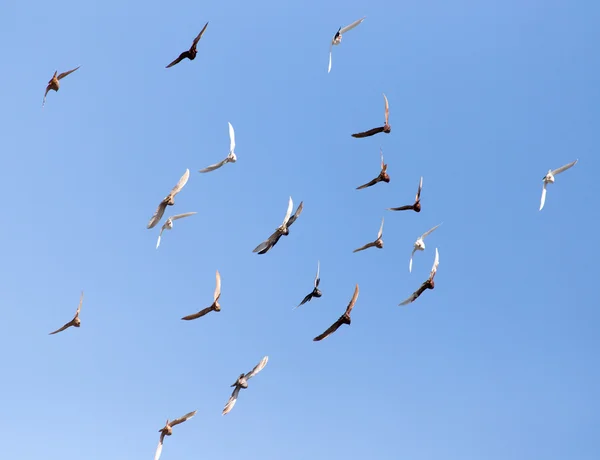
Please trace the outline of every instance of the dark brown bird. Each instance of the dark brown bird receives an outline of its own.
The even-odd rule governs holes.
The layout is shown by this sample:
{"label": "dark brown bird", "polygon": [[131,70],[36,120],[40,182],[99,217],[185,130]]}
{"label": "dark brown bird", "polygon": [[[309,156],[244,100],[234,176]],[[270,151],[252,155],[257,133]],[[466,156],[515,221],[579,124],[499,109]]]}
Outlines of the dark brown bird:
{"label": "dark brown bird", "polygon": [[320,263],[318,260],[318,267],[316,275],[314,282],[314,288],[312,292],[305,296],[301,303],[296,307],[294,308],[297,308],[305,303],[310,301],[313,297],[319,298],[322,296],[322,292],[318,289],[318,287],[320,283],[320,279],[319,275],[320,271]]}
{"label": "dark brown bird", "polygon": [[384,218],[382,218],[382,221],[379,232],[378,231],[378,236],[376,240],[365,245],[353,251],[355,253],[366,249],[372,247],[383,248],[384,244],[382,239],[382,235],[384,222]]}
{"label": "dark brown bird", "polygon": [[175,203],[174,198],[182,189],[186,184],[189,178],[189,169],[186,169],[186,172],[182,176],[176,185],[171,191],[161,202],[158,207],[153,216],[148,223],[147,228],[150,229],[154,227],[161,219],[164,214],[165,210],[167,206],[173,206]]}
{"label": "dark brown bird", "polygon": [[327,337],[333,333],[343,324],[351,325],[351,319],[350,314],[355,304],[359,294],[359,287],[356,283],[354,294],[343,315],[339,317],[337,321],[330,326],[327,330],[320,335],[314,338],[313,341],[320,341]]}
{"label": "dark brown bird", "polygon": [[169,68],[177,64],[187,57],[190,60],[194,60],[197,54],[197,50],[196,47],[203,34],[207,28],[208,22],[207,22],[196,38],[194,40],[190,49],[181,53],[178,58],[165,67]]}
{"label": "dark brown bird", "polygon": [[65,330],[66,329],[72,326],[75,327],[80,327],[81,322],[79,318],[79,315],[81,308],[84,295],[82,290],[79,304],[74,317],[71,321],[67,323],[57,330],[53,332],[49,333],[49,335],[52,335]]}
{"label": "dark brown bird", "polygon": [[421,212],[420,196],[422,188],[423,177],[421,175],[421,177],[417,193],[416,195],[414,204],[393,208],[386,208],[389,210],[394,211],[413,210],[416,212]]}
{"label": "dark brown bird", "polygon": [[205,308],[198,312],[194,314],[183,317],[182,320],[193,320],[201,317],[213,310],[219,312],[221,311],[220,303],[219,305],[218,300],[220,298],[221,292],[221,279],[218,269],[216,272],[216,287],[214,293],[213,302],[211,306]]}
{"label": "dark brown bird", "polygon": [[159,460],[162,452],[163,443],[165,436],[172,436],[172,427],[184,422],[191,418],[195,415],[197,411],[196,410],[170,422],[167,418],[165,426],[158,431],[161,433],[159,441],[155,455],[154,460]]}
{"label": "dark brown bird", "polygon": [[381,162],[381,170],[379,175],[374,179],[367,183],[356,188],[358,190],[366,188],[374,185],[379,182],[383,182],[390,183],[390,178],[387,172],[387,167],[388,165],[384,163],[384,160],[382,151],[380,148]]}
{"label": "dark brown bird", "polygon": [[432,268],[430,274],[429,278],[406,300],[399,304],[400,306],[409,304],[416,300],[425,290],[430,289],[434,289],[435,285],[434,280],[437,270],[439,263],[439,255],[437,247],[436,252],[434,263]]}
{"label": "dark brown bird", "polygon": [[391,133],[391,127],[389,124],[389,103],[384,93],[383,95],[385,102],[385,122],[384,126],[372,129],[364,132],[353,134],[352,133],[352,137],[359,138],[369,137],[381,132],[387,133]]}
{"label": "dark brown bird", "polygon": [[64,72],[57,76],[57,72],[56,70],[52,78],[48,83],[43,100],[42,108],[45,105],[46,97],[49,91],[53,90],[57,92],[59,90],[60,86],[59,80],[67,76],[80,68],[79,65],[77,68]]}
{"label": "dark brown bird", "polygon": [[275,231],[267,240],[257,246],[253,251],[259,254],[266,254],[271,248],[277,244],[282,235],[289,235],[289,228],[299,216],[303,209],[303,202],[300,203],[293,216],[290,217],[293,206],[292,197],[289,198],[288,208],[282,224]]}

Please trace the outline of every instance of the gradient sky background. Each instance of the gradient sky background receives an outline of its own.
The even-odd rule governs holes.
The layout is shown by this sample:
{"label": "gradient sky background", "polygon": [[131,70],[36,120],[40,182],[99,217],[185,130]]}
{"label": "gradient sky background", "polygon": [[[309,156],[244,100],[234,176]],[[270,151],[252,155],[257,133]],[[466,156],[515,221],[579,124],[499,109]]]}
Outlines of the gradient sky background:
{"label": "gradient sky background", "polygon": [[[6,460],[152,459],[164,421],[198,408],[198,414],[166,439],[162,459],[249,459],[583,460],[600,458],[600,395],[597,225],[600,217],[597,194],[600,59],[598,55],[600,8],[599,2],[539,1],[221,2],[61,1],[51,4],[10,0],[0,3],[0,39],[3,44],[3,99],[0,109],[0,178],[3,200],[0,346],[3,350],[0,386],[0,431]],[[146,230],[147,220],[187,167],[192,172],[188,184],[165,215],[198,211],[174,227],[155,251],[158,228]],[[290,194],[305,210],[290,231],[267,256],[251,253],[282,221]],[[266,354],[271,359],[227,416],[220,416],[237,375],[250,370]],[[311,341],[342,314],[357,282],[361,288],[351,323],[320,343]],[[216,268],[222,274],[222,311],[188,323],[179,318],[211,304]],[[428,277],[436,246],[441,256],[435,288],[407,307],[397,306]],[[228,120],[236,130],[238,162],[203,176],[196,171],[228,155]],[[389,97],[392,134],[354,140],[349,134],[383,124],[383,91]],[[538,211],[544,173],[579,158],[579,163],[549,187],[545,209]],[[337,28],[367,16],[334,50],[332,74],[327,74],[328,45]],[[206,21],[210,22],[194,60],[163,68],[190,44]],[[357,192],[354,188],[379,174],[379,147],[383,148],[392,182]],[[41,110],[44,88],[55,70],[61,72],[82,65],[64,81]],[[423,174],[422,213],[391,213],[384,208],[410,203]],[[412,275],[407,265],[414,240],[440,221],[444,224],[426,240],[427,250],[416,255]],[[323,297],[292,311],[310,289],[320,259]],[[73,317],[83,288],[82,327],[47,336]],[[352,250],[375,238],[383,215],[385,247],[354,254]]]}

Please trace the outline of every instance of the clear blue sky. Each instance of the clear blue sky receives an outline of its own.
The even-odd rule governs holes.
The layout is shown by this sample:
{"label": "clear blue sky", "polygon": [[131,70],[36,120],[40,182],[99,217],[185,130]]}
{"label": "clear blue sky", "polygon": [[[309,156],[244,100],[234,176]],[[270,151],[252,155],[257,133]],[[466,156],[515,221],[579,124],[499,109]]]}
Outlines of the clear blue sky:
{"label": "clear blue sky", "polygon": [[[152,459],[163,422],[197,408],[198,414],[166,439],[161,460],[196,458],[282,460],[328,459],[495,460],[597,460],[600,456],[599,338],[597,193],[600,62],[598,56],[600,5],[596,2],[543,1],[219,2],[61,1],[51,4],[10,0],[0,3],[0,39],[3,44],[3,96],[0,108],[0,182],[4,199],[2,226],[0,430],[3,460]],[[198,214],[176,224],[155,251],[158,228],[146,230],[149,217],[187,167],[192,172],[188,183],[166,215],[197,210]],[[290,195],[305,210],[286,236],[265,256],[251,253],[281,222]],[[220,416],[237,375],[250,370],[265,354],[271,358],[229,415]],[[342,314],[357,282],[361,290],[351,323],[320,343],[311,341]],[[405,308],[397,305],[427,278],[436,246],[441,258],[435,289]],[[211,304],[216,268],[222,274],[222,310],[190,323],[179,318]],[[236,129],[238,162],[203,176],[196,171],[228,155],[228,120]],[[354,140],[349,134],[383,124],[383,91],[390,101],[392,134]],[[538,211],[544,173],[578,158],[580,162],[549,187],[545,209]],[[332,73],[327,75],[328,45],[337,28],[367,16],[334,50]],[[206,21],[210,22],[194,60],[163,68],[190,44]],[[354,188],[379,174],[379,147],[383,148],[392,182],[357,192]],[[424,177],[421,213],[392,213],[383,209],[411,203],[420,175]],[[61,72],[82,65],[66,79],[41,110],[44,88],[55,70]],[[413,240],[440,221],[444,224],[426,239],[427,250],[416,255],[412,275],[407,270]],[[322,298],[291,310],[311,289],[317,260],[321,260]],[[82,328],[47,336],[73,316],[83,288]],[[383,215],[385,248],[353,254],[353,249],[375,239]]]}

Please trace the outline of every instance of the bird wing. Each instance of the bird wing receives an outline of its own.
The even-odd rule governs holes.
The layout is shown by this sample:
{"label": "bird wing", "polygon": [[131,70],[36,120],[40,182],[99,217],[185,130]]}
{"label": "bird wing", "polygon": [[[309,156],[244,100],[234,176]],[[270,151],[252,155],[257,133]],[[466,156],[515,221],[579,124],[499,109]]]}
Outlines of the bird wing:
{"label": "bird wing", "polygon": [[165,67],[165,68],[169,68],[177,64],[187,57],[189,56],[189,51],[183,51],[178,57]]}
{"label": "bird wing", "polygon": [[181,318],[182,320],[186,320],[187,321],[196,319],[201,317],[205,315],[214,309],[212,305],[209,307],[207,307],[198,312]]}
{"label": "bird wing", "polygon": [[163,226],[160,231],[158,238],[157,237],[156,250],[160,246],[162,234],[164,230],[165,227]]}
{"label": "bird wing", "polygon": [[302,305],[311,300],[313,296],[312,291],[310,294],[306,295],[302,301],[298,306],[294,307],[294,309],[297,308]]}
{"label": "bird wing", "polygon": [[389,105],[388,100],[385,94],[383,94],[383,95],[385,102],[385,124],[387,125],[389,122]]}
{"label": "bird wing", "polygon": [[49,335],[52,335],[57,333],[63,331],[69,327],[73,326],[74,325],[74,321],[73,320],[67,323],[57,330],[53,332],[49,333]]}
{"label": "bird wing", "polygon": [[186,184],[189,178],[190,173],[188,169],[186,167],[186,172],[182,175],[180,179],[174,188],[171,190],[170,195],[174,197],[175,195],[179,193]]}
{"label": "bird wing", "polygon": [[254,252],[261,252],[270,246],[272,246],[278,241],[281,236],[281,233],[278,228],[274,233],[269,236],[269,238],[257,246],[253,251]]}
{"label": "bird wing", "polygon": [[288,219],[287,226],[289,228],[291,226],[300,215],[302,213],[303,207],[303,202],[301,202],[295,212],[289,220]]}
{"label": "bird wing", "polygon": [[314,282],[314,286],[317,287],[318,287],[320,280],[319,276],[320,272],[320,261],[318,261],[318,266],[317,271]]}
{"label": "bird wing", "polygon": [[375,244],[374,242],[370,242],[363,246],[354,250],[353,253],[355,253],[366,249],[371,247],[375,246]]}
{"label": "bird wing", "polygon": [[422,188],[423,181],[423,177],[421,175],[421,177],[417,193],[415,198],[415,202],[418,202],[420,200],[420,196]]}
{"label": "bird wing", "polygon": [[342,34],[352,29],[358,25],[363,22],[366,17],[364,17],[354,22],[349,25],[342,28],[339,32],[341,34]]}
{"label": "bird wing", "polygon": [[233,153],[235,148],[235,134],[233,126],[228,122],[229,127],[230,147],[230,153]]}
{"label": "bird wing", "polygon": [[430,234],[442,224],[438,224],[426,232],[422,235],[421,236],[422,240],[423,239]]}
{"label": "bird wing", "polygon": [[215,302],[220,296],[221,292],[221,277],[219,272],[217,269],[216,274],[216,285],[213,298]]}
{"label": "bird wing", "polygon": [[320,341],[324,339],[333,333],[343,324],[341,318],[341,316],[337,321],[332,324],[328,329],[318,336],[313,339],[313,341]]}
{"label": "bird wing", "polygon": [[437,248],[436,247],[436,252],[434,262],[431,270],[429,280],[433,279],[437,271],[439,264],[439,253]]}
{"label": "bird wing", "polygon": [[329,59],[328,72],[329,74],[332,66],[332,49],[333,43],[330,44],[329,55]]}
{"label": "bird wing", "polygon": [[57,79],[59,80],[67,76],[80,68],[80,66],[77,67],[73,69],[62,73],[58,75]]}
{"label": "bird wing", "polygon": [[261,360],[252,370],[245,375],[246,380],[251,378],[260,372],[266,365],[268,361],[268,356],[264,356]]}
{"label": "bird wing", "polygon": [[231,396],[230,397],[223,410],[222,415],[225,415],[231,411],[235,404],[240,390],[240,386],[236,386],[233,391]]}
{"label": "bird wing", "polygon": [[545,181],[543,184],[543,188],[541,198],[540,206],[539,210],[541,211],[544,206],[546,198],[546,190],[547,184]]}
{"label": "bird wing", "polygon": [[413,251],[412,251],[409,263],[409,272],[412,272],[412,269],[413,257],[416,251],[415,247],[414,249],[413,247]]}
{"label": "bird wing", "polygon": [[383,153],[381,147],[380,149],[381,166],[381,170],[385,170],[386,169],[386,165],[384,163],[384,158]]}
{"label": "bird wing", "polygon": [[77,310],[76,309],[75,317],[73,318],[77,318],[79,315],[81,308],[84,296],[84,292],[82,290],[81,294],[80,299]]}
{"label": "bird wing", "polygon": [[45,92],[43,100],[42,107],[44,107],[46,100],[47,95],[51,88],[50,89],[50,85],[48,85]]}
{"label": "bird wing", "polygon": [[374,185],[379,182],[379,176],[366,183],[356,188],[356,190],[360,190]]}
{"label": "bird wing", "polygon": [[383,132],[384,128],[383,126],[381,127],[373,128],[373,129],[363,132],[352,134],[352,137],[358,138],[362,138],[371,136],[381,132]]}
{"label": "bird wing", "polygon": [[164,214],[167,205],[164,199],[159,205],[153,216],[150,220],[147,226],[148,230],[152,228],[160,221]]}
{"label": "bird wing", "polygon": [[213,171],[221,167],[228,162],[229,162],[229,157],[226,157],[225,159],[215,164],[209,166],[201,170],[199,170],[200,173],[204,173]]}
{"label": "bird wing", "polygon": [[350,315],[351,312],[357,300],[359,293],[359,288],[358,284],[356,284],[355,289],[353,296],[346,309],[346,314]]}
{"label": "bird wing", "polygon": [[288,207],[283,221],[282,226],[285,226],[288,222],[290,218],[293,207],[293,201],[291,195],[289,198]]}
{"label": "bird wing", "polygon": [[551,173],[552,175],[556,175],[561,173],[565,171],[575,165],[578,161],[579,160],[576,160],[559,168],[552,171]]}
{"label": "bird wing", "polygon": [[378,233],[378,238],[379,240],[382,236],[384,223],[384,218],[382,218],[382,222]]}
{"label": "bird wing", "polygon": [[191,418],[197,413],[197,410],[193,410],[195,411],[190,412],[183,416],[169,423],[172,427],[181,423],[182,423]]}
{"label": "bird wing", "polygon": [[427,282],[424,282],[411,296],[404,301],[399,304],[399,306],[407,305],[407,304],[411,303],[415,300],[425,291]]}
{"label": "bird wing", "polygon": [[208,25],[208,22],[207,22],[196,38],[194,40],[192,45],[190,49],[190,51],[196,48],[197,45],[199,41],[202,37]]}
{"label": "bird wing", "polygon": [[187,217],[198,213],[196,212],[186,212],[188,213],[184,213],[172,216],[170,218],[172,221]]}
{"label": "bird wing", "polygon": [[161,456],[163,444],[164,436],[165,436],[164,433],[161,433],[161,434],[157,448],[155,453],[154,460],[159,460],[160,456]]}
{"label": "bird wing", "polygon": [[408,205],[399,207],[391,208],[386,208],[389,210],[393,211],[397,211],[408,210],[413,209],[413,205]]}

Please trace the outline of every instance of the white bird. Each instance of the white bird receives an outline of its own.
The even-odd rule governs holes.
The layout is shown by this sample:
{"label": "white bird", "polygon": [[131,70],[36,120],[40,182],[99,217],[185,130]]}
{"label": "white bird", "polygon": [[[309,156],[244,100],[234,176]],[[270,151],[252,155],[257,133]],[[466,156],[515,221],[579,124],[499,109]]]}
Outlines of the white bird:
{"label": "white bird", "polygon": [[332,64],[332,45],[340,45],[342,38],[342,34],[352,29],[364,21],[365,17],[364,17],[345,27],[340,27],[334,36],[330,45],[329,56],[329,60],[328,73],[330,72]]}
{"label": "white bird", "polygon": [[546,197],[546,188],[548,183],[554,183],[555,181],[554,176],[565,171],[575,165],[578,161],[578,159],[574,161],[557,169],[553,170],[549,170],[547,174],[543,178],[543,187],[540,206],[539,210],[541,211],[544,206]]}
{"label": "white bird", "polygon": [[198,171],[201,173],[204,173],[213,171],[221,167],[225,164],[229,162],[234,163],[237,161],[237,157],[234,152],[235,146],[235,134],[232,125],[228,121],[229,127],[230,147],[228,156],[220,162]]}
{"label": "white bird", "polygon": [[415,241],[409,264],[409,272],[412,272],[412,267],[413,257],[415,253],[417,250],[421,251],[425,251],[425,247],[424,238],[426,237],[442,224],[438,224],[423,234]]}
{"label": "white bird", "polygon": [[159,246],[161,241],[161,237],[164,230],[171,230],[173,227],[173,221],[176,220],[196,214],[198,212],[190,212],[181,214],[169,217],[163,225],[159,234],[156,246],[156,250]]}

